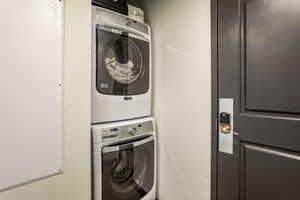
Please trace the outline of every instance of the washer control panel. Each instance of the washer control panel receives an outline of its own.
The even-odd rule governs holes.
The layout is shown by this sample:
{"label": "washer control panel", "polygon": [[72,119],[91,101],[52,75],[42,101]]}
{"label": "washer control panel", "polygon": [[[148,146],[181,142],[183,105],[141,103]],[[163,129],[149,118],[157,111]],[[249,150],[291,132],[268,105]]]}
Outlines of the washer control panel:
{"label": "washer control panel", "polygon": [[146,122],[138,123],[124,126],[112,127],[113,128],[102,129],[101,133],[102,141],[102,142],[106,142],[110,141],[123,139],[133,137],[147,133],[152,132],[153,132],[153,123],[152,121],[148,121]]}

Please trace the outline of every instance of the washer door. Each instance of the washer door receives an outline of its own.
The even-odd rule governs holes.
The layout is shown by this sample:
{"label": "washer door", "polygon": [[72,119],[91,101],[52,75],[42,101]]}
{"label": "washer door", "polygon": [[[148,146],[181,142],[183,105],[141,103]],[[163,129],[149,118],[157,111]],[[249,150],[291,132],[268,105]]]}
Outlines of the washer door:
{"label": "washer door", "polygon": [[101,25],[98,25],[96,31],[97,43],[96,51],[97,49],[97,58],[96,62],[97,66],[97,74],[96,83],[97,89],[101,94],[118,95],[134,95],[143,94],[147,92],[149,88],[149,59],[150,53],[149,46],[149,42],[143,39],[142,37],[116,29]]}
{"label": "washer door", "polygon": [[154,183],[154,144],[153,137],[149,137],[149,138],[135,143],[125,144],[117,146],[107,146],[102,149],[102,199],[117,200],[139,200],[149,193],[153,187]]}

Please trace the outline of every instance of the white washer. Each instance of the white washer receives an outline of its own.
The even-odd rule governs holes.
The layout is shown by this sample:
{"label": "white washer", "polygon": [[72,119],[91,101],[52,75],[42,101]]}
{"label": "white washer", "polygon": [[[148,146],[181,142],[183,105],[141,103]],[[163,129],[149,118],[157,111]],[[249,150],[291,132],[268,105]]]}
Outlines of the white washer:
{"label": "white washer", "polygon": [[135,21],[124,15],[98,7],[93,7],[92,52],[92,124],[124,120],[150,116],[151,114],[151,38],[150,27],[143,23]]}
{"label": "white washer", "polygon": [[155,200],[156,194],[156,148],[155,125],[153,118],[143,118],[143,119],[97,125],[92,127],[93,153],[93,168],[93,200]]}

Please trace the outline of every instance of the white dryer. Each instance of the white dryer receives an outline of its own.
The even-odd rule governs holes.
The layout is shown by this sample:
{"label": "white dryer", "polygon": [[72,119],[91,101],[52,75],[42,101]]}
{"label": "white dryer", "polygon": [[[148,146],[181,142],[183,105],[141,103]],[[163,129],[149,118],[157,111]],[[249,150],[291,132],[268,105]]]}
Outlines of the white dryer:
{"label": "white dryer", "polygon": [[143,117],[151,116],[151,38],[150,27],[146,24],[135,21],[124,15],[98,7],[93,6],[93,24],[92,37],[93,41],[92,58],[92,124],[107,122],[118,121]]}
{"label": "white dryer", "polygon": [[156,194],[156,150],[155,123],[153,118],[143,118],[145,119],[134,120],[123,122],[110,123],[98,125],[94,125],[92,129],[93,153],[92,158],[93,189],[93,200],[155,200]]}

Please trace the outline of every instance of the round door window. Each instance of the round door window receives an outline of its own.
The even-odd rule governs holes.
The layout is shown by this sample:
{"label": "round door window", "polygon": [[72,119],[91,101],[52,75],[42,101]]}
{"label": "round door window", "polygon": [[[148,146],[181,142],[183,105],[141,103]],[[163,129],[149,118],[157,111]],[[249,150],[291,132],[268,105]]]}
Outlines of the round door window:
{"label": "round door window", "polygon": [[138,79],[142,72],[142,55],[140,51],[136,45],[126,36],[122,35],[112,39],[108,44],[104,52],[104,58],[105,66],[112,79],[117,82],[123,84],[130,84],[134,82]]}
{"label": "round door window", "polygon": [[140,149],[143,151],[138,152],[134,152],[131,150],[125,150],[121,151],[119,155],[119,159],[116,159],[113,164],[112,168],[111,177],[112,175],[111,182],[112,188],[118,193],[129,193],[133,191],[137,188],[142,186],[147,168],[148,164],[148,159],[147,153],[145,149]]}

